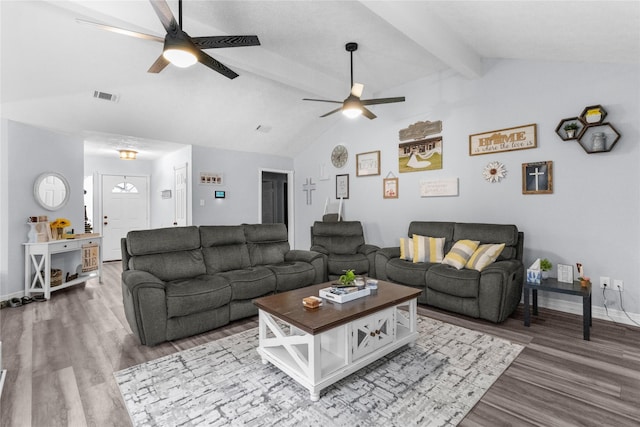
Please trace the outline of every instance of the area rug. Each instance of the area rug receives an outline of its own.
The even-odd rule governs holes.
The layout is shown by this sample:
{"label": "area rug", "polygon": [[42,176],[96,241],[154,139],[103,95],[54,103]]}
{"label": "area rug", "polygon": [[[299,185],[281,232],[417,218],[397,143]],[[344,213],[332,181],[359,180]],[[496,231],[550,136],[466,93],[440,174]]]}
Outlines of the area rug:
{"label": "area rug", "polygon": [[418,315],[419,337],[414,347],[403,347],[323,390],[319,402],[311,401],[307,390],[271,364],[263,365],[257,352],[258,332],[256,328],[117,372],[115,376],[134,426],[357,426],[456,426],[520,353],[523,347],[499,338]]}

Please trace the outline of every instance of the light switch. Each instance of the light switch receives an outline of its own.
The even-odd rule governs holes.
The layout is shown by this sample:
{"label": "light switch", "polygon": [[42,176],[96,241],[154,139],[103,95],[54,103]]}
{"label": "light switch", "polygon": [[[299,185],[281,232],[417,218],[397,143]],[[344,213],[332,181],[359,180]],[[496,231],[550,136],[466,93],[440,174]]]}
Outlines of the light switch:
{"label": "light switch", "polygon": [[205,206],[205,201],[206,200],[202,199],[200,201],[200,206]]}

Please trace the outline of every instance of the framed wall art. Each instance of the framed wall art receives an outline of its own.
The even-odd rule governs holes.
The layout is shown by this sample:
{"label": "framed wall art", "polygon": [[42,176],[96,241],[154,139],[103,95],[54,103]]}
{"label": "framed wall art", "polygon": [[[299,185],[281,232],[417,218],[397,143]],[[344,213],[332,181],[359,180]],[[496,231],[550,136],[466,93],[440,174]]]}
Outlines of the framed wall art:
{"label": "framed wall art", "polygon": [[400,143],[398,147],[398,169],[400,173],[413,172],[442,169],[442,147],[443,141],[441,136],[437,137]]}
{"label": "framed wall art", "polygon": [[398,199],[398,178],[383,178],[383,199]]}
{"label": "framed wall art", "polygon": [[200,175],[200,184],[203,185],[223,185],[223,174],[221,173],[207,172],[201,172]]}
{"label": "framed wall art", "polygon": [[340,175],[336,175],[336,199],[349,199],[349,174],[342,174]]}
{"label": "framed wall art", "polygon": [[356,155],[356,168],[357,176],[367,176],[380,175],[380,151],[371,151],[373,152],[360,153]]}
{"label": "framed wall art", "polygon": [[553,193],[553,161],[542,161],[544,162],[526,163],[522,164],[522,194],[549,194]]}
{"label": "framed wall art", "polygon": [[475,134],[469,136],[469,154],[470,156],[517,150],[537,148],[536,130],[537,128],[536,124],[527,125]]}

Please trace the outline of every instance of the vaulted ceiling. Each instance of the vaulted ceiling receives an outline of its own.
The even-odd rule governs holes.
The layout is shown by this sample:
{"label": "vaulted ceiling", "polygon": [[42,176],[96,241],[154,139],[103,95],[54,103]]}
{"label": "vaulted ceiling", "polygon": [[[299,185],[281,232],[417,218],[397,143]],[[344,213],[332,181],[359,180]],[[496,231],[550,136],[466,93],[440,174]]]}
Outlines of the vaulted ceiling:
{"label": "vaulted ceiling", "polygon": [[[346,119],[339,113],[323,119],[318,117],[333,108],[331,104],[304,102],[303,97],[343,100],[349,93],[349,57],[344,48],[346,42],[357,41],[360,47],[354,54],[355,81],[365,84],[364,98],[412,94],[393,93],[393,88],[425,77],[456,73],[468,79],[482,78],[484,58],[621,63],[640,63],[640,1],[215,1],[183,0],[183,28],[192,36],[258,34],[261,46],[210,50],[206,52],[241,75],[232,81],[199,64],[185,70],[170,66],[157,75],[146,71],[162,51],[162,44],[112,33],[76,23],[77,18],[162,36],[166,33],[148,1],[4,1],[0,2],[1,24],[1,95],[2,117],[83,136],[90,152],[112,154],[116,148],[134,148],[149,159],[182,143],[290,156],[302,150],[309,138]],[[94,90],[117,95],[117,103],[94,98]],[[378,116],[393,105],[369,107]],[[178,16],[178,0],[168,0],[170,8]]]}

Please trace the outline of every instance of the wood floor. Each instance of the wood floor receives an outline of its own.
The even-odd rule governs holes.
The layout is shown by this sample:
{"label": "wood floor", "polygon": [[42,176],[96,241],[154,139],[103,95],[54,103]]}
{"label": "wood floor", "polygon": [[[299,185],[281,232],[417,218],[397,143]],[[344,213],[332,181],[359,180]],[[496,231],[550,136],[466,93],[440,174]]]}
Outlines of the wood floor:
{"label": "wood floor", "polygon": [[[8,372],[0,404],[1,426],[127,426],[131,424],[113,376],[115,371],[257,326],[257,318],[247,319],[199,336],[151,347],[139,346],[124,317],[120,287],[120,263],[106,263],[103,283],[92,280],[86,284],[53,293],[50,301],[32,303],[19,308],[7,308],[0,311],[3,366]],[[511,340],[526,346],[518,358],[490,389],[460,425],[467,426],[640,426],[640,328],[594,319],[590,342],[582,340],[581,320],[578,316],[542,309],[529,328],[523,327],[521,307],[510,319],[499,325],[456,316],[420,306],[421,314]]]}

